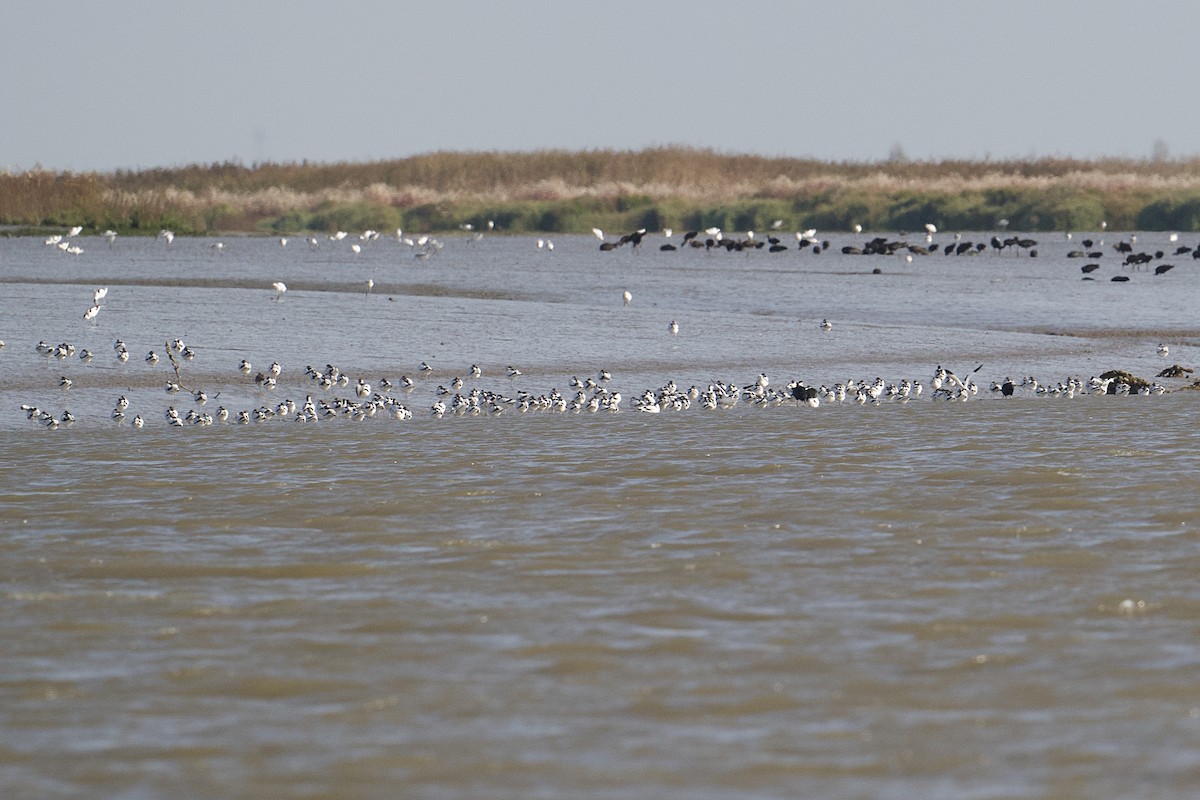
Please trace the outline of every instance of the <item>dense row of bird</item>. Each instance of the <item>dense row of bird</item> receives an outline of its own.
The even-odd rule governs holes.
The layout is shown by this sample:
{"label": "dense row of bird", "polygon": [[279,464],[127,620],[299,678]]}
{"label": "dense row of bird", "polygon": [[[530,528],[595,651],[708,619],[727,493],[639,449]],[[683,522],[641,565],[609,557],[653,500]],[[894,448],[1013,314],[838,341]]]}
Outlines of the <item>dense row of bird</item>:
{"label": "dense row of bird", "polygon": [[[987,242],[964,240],[961,234],[954,234],[953,240],[945,244],[935,243],[936,225],[926,224],[923,242],[901,238],[875,237],[858,245],[844,245],[839,250],[844,255],[864,255],[900,256],[907,263],[912,263],[915,255],[974,256],[990,251],[1000,256],[1007,250],[1034,258],[1038,257],[1037,240],[1018,236],[1001,237],[993,234]],[[727,236],[720,228],[712,227],[703,231],[693,230],[684,234],[678,247],[672,240],[674,231],[668,227],[661,232],[668,241],[659,246],[660,251],[675,251],[683,247],[740,252],[764,249],[772,253],[786,252],[790,249],[783,239],[773,233],[760,239],[752,229],[741,236]],[[1119,241],[1112,248],[1125,256],[1120,266],[1137,269],[1165,258],[1165,251],[1133,252],[1138,237],[1131,235],[1128,241]],[[600,251],[613,251],[627,244],[637,251],[649,234],[645,228],[611,239],[599,228],[593,228],[594,235],[601,240]],[[819,255],[831,247],[829,239],[819,240],[815,229],[795,232],[796,248],[800,252],[810,251]],[[1084,238],[1081,243],[1085,249],[1068,251],[1067,258],[1101,259],[1104,254],[1103,243]],[[1194,248],[1178,244],[1173,251],[1174,256],[1190,255],[1194,259],[1200,260],[1200,245]],[[1095,280],[1090,274],[1101,267],[1098,262],[1082,266],[1084,280]],[[1159,263],[1154,267],[1153,275],[1163,275],[1175,267],[1173,263]],[[1128,282],[1129,275],[1120,274],[1110,278],[1116,282]],[[1169,242],[1178,242],[1178,234],[1170,234]]]}
{"label": "dense row of bird", "polygon": [[[922,241],[911,241],[906,237],[895,239],[875,237],[858,245],[843,245],[839,251],[845,255],[869,255],[902,256],[905,263],[911,263],[914,256],[944,255],[975,256],[988,250],[1001,255],[1007,250],[1037,258],[1037,240],[1026,237],[992,235],[988,242],[963,240],[961,234],[954,234],[953,240],[945,244],[935,243],[937,227],[931,223],[926,226]],[[782,222],[776,219],[768,235],[761,237],[751,230],[739,235],[730,235],[716,227],[686,231],[676,245],[672,228],[664,228],[659,234],[666,240],[658,246],[660,251],[675,251],[683,248],[740,252],[759,250],[780,254],[791,249],[777,232]],[[320,247],[323,238],[332,244],[350,240],[350,251],[358,255],[364,245],[381,239],[380,231],[369,229],[354,237],[340,230],[322,237],[310,233],[304,239],[311,250]],[[1120,266],[1140,268],[1162,260],[1167,254],[1161,249],[1151,252],[1135,252],[1136,234],[1111,246],[1125,257]],[[612,251],[627,245],[637,251],[651,234],[644,228],[612,238],[599,228],[593,228],[593,233],[601,242],[600,251]],[[430,235],[406,236],[399,227],[395,232],[396,241],[411,248],[417,258],[426,259],[443,250],[444,243]],[[1081,267],[1086,280],[1093,280],[1092,273],[1100,268],[1098,261],[1104,254],[1104,242],[1082,239],[1082,248],[1069,251],[1066,258],[1086,258],[1093,262]],[[821,254],[831,248],[829,239],[818,239],[816,229],[795,232],[795,250]],[[83,248],[69,240],[83,232],[82,226],[75,226],[64,235],[52,235],[44,243],[74,255],[83,254]],[[1200,246],[1175,245],[1172,254],[1200,260]],[[459,226],[476,242],[483,237],[483,230],[476,231],[470,223]],[[538,238],[535,245],[539,251],[554,252],[553,240]],[[1174,263],[1158,263],[1152,273],[1161,276],[1175,267]],[[169,245],[176,239],[173,231],[163,229],[158,237]],[[107,229],[102,235],[110,244],[118,237],[116,232]],[[219,241],[209,245],[217,253],[224,253],[224,243]],[[287,290],[282,283],[275,283],[277,297]],[[1115,275],[1113,281],[1129,281],[1128,275]],[[285,248],[291,239],[280,236],[279,244]],[[94,303],[89,320],[99,311],[98,303]],[[1169,241],[1174,245],[1178,240],[1178,234],[1170,234]],[[495,230],[494,221],[488,221],[486,231]],[[855,232],[861,232],[861,226],[855,226]]]}
{"label": "dense row of bird", "polygon": [[[196,352],[179,338],[165,343],[163,351],[174,373],[162,384],[169,397],[189,397],[193,407],[183,410],[176,399],[161,414],[162,421],[170,426],[263,423],[274,420],[305,422],[339,419],[362,420],[377,418],[408,420],[421,413],[428,417],[498,415],[510,412],[593,413],[622,411],[623,394],[613,388],[611,372],[602,369],[593,377],[571,379],[567,393],[554,388],[544,393],[514,386],[523,371],[511,365],[504,370],[510,386],[502,391],[482,385],[483,370],[476,365],[434,388],[432,402],[412,404],[413,393],[423,383],[426,389],[434,385],[435,368],[422,361],[415,378],[402,374],[398,379],[355,377],[329,363],[322,369],[306,366],[302,375],[310,386],[302,400],[273,398],[284,370],[277,361],[258,371],[244,358],[238,366],[243,391],[259,395],[256,406],[234,411],[221,404],[215,411],[206,410],[210,394],[186,381],[181,368],[196,358]],[[939,365],[927,382],[920,379],[888,382],[879,377],[817,385],[794,379],[778,386],[763,372],[747,384],[716,380],[684,389],[673,380],[634,395],[627,406],[636,412],[654,414],[686,411],[694,406],[706,410],[730,409],[740,404],[757,408],[794,405],[816,408],[822,405],[904,403],[923,397],[934,400],[967,401],[981,393],[975,378],[983,364],[961,377]],[[1162,383],[1133,381],[1118,374],[1108,374],[1085,381],[1072,377],[1054,384],[1042,384],[1032,377],[991,382],[988,392],[1002,396],[1047,396],[1071,398],[1088,394],[1162,394],[1168,390]],[[19,406],[29,419],[52,429],[77,422],[69,409],[51,411],[29,401]],[[110,416],[115,424],[140,428],[159,416],[130,412],[130,402],[124,393],[117,398]],[[35,350],[47,359],[61,361],[76,356],[76,347],[66,342],[55,345],[39,342]],[[118,365],[129,361],[129,349],[119,338],[112,347]],[[73,391],[76,381],[63,374],[56,383],[65,396]],[[143,360],[151,368],[163,361],[155,350],[148,351]],[[1189,370],[1173,366],[1159,375],[1184,377]],[[90,364],[96,355],[81,349],[77,358]]]}

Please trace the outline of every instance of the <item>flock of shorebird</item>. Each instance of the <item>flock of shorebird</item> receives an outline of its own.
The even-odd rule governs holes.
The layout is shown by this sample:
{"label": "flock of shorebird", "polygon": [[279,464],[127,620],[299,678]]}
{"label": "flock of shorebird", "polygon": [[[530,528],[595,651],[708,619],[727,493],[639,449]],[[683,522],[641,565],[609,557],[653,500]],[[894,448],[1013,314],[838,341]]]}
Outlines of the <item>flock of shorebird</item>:
{"label": "flock of shorebird", "polygon": [[[622,412],[622,392],[614,390],[610,372],[601,369],[594,378],[572,378],[567,393],[516,388],[514,382],[524,374],[515,366],[506,367],[507,388],[486,388],[477,364],[433,390],[432,400],[414,402],[413,395],[422,384],[432,388],[434,368],[422,361],[413,378],[403,374],[395,380],[352,376],[330,363],[320,370],[308,365],[302,373],[310,385],[302,400],[276,398],[285,373],[278,361],[257,372],[246,359],[238,365],[243,395],[257,396],[255,406],[232,411],[222,405],[209,412],[207,392],[189,385],[185,375],[196,351],[177,338],[166,342],[161,353],[151,348],[141,360],[151,369],[167,361],[171,373],[162,384],[169,397],[190,397],[192,407],[181,411],[182,403],[173,400],[160,417],[171,426],[258,423],[283,419],[310,423],[324,419],[413,418],[417,413],[434,418],[545,411],[567,413]],[[685,411],[694,406],[705,410],[794,405],[906,403],[918,398],[965,401],[981,393],[975,377],[983,365],[961,377],[938,366],[927,383],[918,378],[888,382],[879,377],[812,386],[799,379],[775,385],[764,372],[745,385],[730,381],[715,381],[683,389],[673,381],[634,394],[625,408],[648,414]],[[1017,382],[1009,378],[992,382],[988,392],[998,395],[1074,397],[1089,394],[1162,394],[1166,386],[1108,375],[1085,381],[1072,377],[1048,386],[1028,376]],[[741,237],[727,237],[717,228],[683,234],[683,247],[736,250],[783,247],[774,234],[760,241],[751,230]],[[931,255],[939,250],[933,243],[936,227],[926,225],[925,245],[874,237],[861,248],[850,246],[841,249],[849,254]],[[940,250],[945,255],[967,255],[1010,248],[1036,256],[1036,241],[1016,237],[977,244],[957,238]],[[29,419],[52,429],[77,422],[69,409],[49,410],[28,402],[19,406]],[[64,342],[55,345],[39,342],[35,350],[50,362],[76,358],[88,365],[97,355]],[[115,424],[140,428],[159,415],[131,413],[127,396],[120,395],[110,415]],[[1135,253],[1136,236],[1113,246],[1125,256],[1124,265],[1136,267],[1161,259],[1164,253]],[[648,233],[639,230],[612,240],[599,229],[593,229],[604,250],[640,246]],[[795,233],[799,248],[824,252],[830,245],[817,239],[815,229]],[[94,289],[83,320],[94,323],[109,289]],[[437,252],[442,244],[426,236],[409,240],[418,254]],[[1082,251],[1071,251],[1068,257],[1100,257],[1099,245],[1085,238]],[[113,346],[116,363],[127,364],[130,350],[119,338]],[[50,237],[45,244],[60,247],[81,232],[75,227],[64,237]],[[57,384],[66,398],[76,381],[63,374]],[[1157,376],[1186,377],[1190,371],[1177,366]],[[276,301],[288,291],[285,282],[272,283]],[[671,337],[681,334],[677,320],[670,320],[666,330]],[[675,249],[672,230],[666,228],[664,250]],[[1175,255],[1187,253],[1200,260],[1200,250],[1179,246]],[[380,235],[368,230],[358,238],[367,243]],[[539,239],[538,250],[553,250],[553,243]],[[834,327],[827,318],[818,327],[827,334]],[[170,244],[176,237],[165,230],[158,237]],[[328,237],[339,242],[348,236],[341,231]],[[623,305],[631,304],[632,293],[622,292]],[[1169,346],[1161,344],[1157,353],[1166,358]],[[1171,265],[1159,265],[1154,272],[1162,275]],[[309,237],[309,247],[321,245],[315,236]],[[109,231],[104,234],[111,243],[116,234]],[[398,229],[397,240],[409,244]]]}
{"label": "flock of shorebird", "polygon": [[[913,263],[914,257],[937,255],[974,256],[987,252],[1002,254],[1007,250],[1033,258],[1038,257],[1037,240],[1028,237],[992,235],[987,242],[965,240],[957,232],[947,244],[936,243],[937,226],[927,222],[922,240],[913,242],[906,235],[899,238],[875,237],[858,245],[844,245],[839,251],[844,255],[873,255],[898,256],[907,264]],[[660,251],[673,252],[683,248],[701,249],[706,251],[747,252],[762,250],[773,254],[792,250],[777,231],[781,221],[777,220],[768,236],[762,237],[752,230],[731,236],[717,227],[685,232],[679,245],[675,245],[673,228],[665,228],[660,234],[667,240],[658,246]],[[1174,264],[1161,261],[1168,254],[1160,249],[1150,252],[1135,252],[1137,235],[1131,236],[1112,245],[1113,250],[1125,257],[1120,266],[1138,269],[1155,263],[1153,275],[1164,275],[1174,268]],[[1093,262],[1082,266],[1083,280],[1095,280],[1091,274],[1100,268],[1098,261],[1105,255],[1103,240],[1081,239],[1082,249],[1069,250],[1067,258],[1085,258]],[[598,228],[593,228],[593,233],[601,242],[599,249],[608,252],[627,245],[638,251],[646,239],[652,235],[646,228],[611,238]],[[831,248],[830,240],[818,238],[816,229],[795,232],[796,251],[819,255]],[[1178,244],[1179,236],[1173,233],[1168,238],[1173,247],[1172,257],[1188,256],[1200,261],[1200,245],[1194,247]],[[1128,274],[1117,274],[1110,279],[1115,282],[1129,282]],[[1065,237],[1071,242],[1074,236],[1068,232]],[[862,233],[861,226],[855,225],[855,232]]]}
{"label": "flock of shorebird", "polygon": [[[351,375],[331,363],[320,369],[308,365],[302,372],[303,399],[277,397],[284,370],[277,361],[258,371],[244,358],[238,365],[235,386],[258,397],[255,406],[234,411],[223,405],[208,411],[209,394],[186,378],[186,366],[196,358],[195,350],[178,338],[164,344],[163,357],[151,349],[142,360],[150,369],[167,360],[170,371],[162,384],[169,398],[190,398],[190,409],[173,399],[160,416],[170,426],[263,423],[274,420],[305,422],[339,419],[362,420],[377,418],[408,420],[419,414],[434,418],[533,412],[588,413],[622,411],[623,394],[615,389],[611,372],[602,369],[587,378],[571,377],[566,394],[556,388],[539,392],[515,386],[524,373],[512,364],[504,370],[509,386],[502,390],[485,386],[482,369],[476,364],[433,389],[432,401],[412,401],[417,388],[434,386],[436,369],[423,361],[412,376],[402,375],[395,380]],[[927,382],[920,379],[889,382],[879,377],[812,386],[797,378],[778,385],[764,371],[747,384],[716,380],[684,389],[673,380],[634,395],[627,407],[638,413],[684,412],[695,406],[705,410],[730,409],[740,404],[753,408],[855,404],[906,403],[924,397],[932,400],[967,401],[982,392],[976,376],[983,364],[961,376],[938,365]],[[993,381],[986,392],[1000,396],[1043,396],[1071,398],[1091,394],[1164,394],[1168,388],[1156,381],[1148,383],[1117,374],[1107,374],[1084,381],[1072,376],[1054,384],[1042,384],[1032,377]],[[74,424],[77,417],[68,409],[52,410],[27,402],[19,407],[29,420],[51,429]],[[66,342],[55,345],[39,342],[35,350],[51,363],[76,357],[90,364],[96,355]],[[119,395],[110,416],[113,423],[139,429],[158,416],[133,412],[126,394]],[[113,344],[114,358],[122,365],[129,360],[129,349],[120,338]],[[66,398],[76,382],[63,374],[57,385]],[[1173,375],[1184,378],[1189,369]]]}

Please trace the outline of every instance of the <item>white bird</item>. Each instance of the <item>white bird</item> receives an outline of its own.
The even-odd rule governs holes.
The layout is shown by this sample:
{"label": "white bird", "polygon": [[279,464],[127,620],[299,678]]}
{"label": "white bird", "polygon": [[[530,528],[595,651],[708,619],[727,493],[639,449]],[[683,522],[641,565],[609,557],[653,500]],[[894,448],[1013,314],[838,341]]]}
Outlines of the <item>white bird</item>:
{"label": "white bird", "polygon": [[856,223],[852,226],[852,230],[857,234],[861,233],[863,229],[861,224]]}
{"label": "white bird", "polygon": [[679,326],[675,320],[673,320],[668,324],[668,329],[669,333],[673,335],[677,335],[679,330]]}
{"label": "white bird", "polygon": [[168,245],[172,243],[175,236],[174,232],[164,229],[159,232],[159,237],[165,240]]}
{"label": "white bird", "polygon": [[93,300],[95,305],[99,304],[101,300],[105,298],[108,292],[107,287],[93,289]]}
{"label": "white bird", "polygon": [[522,375],[522,372],[518,369],[512,366],[507,366],[507,373],[508,377],[513,378],[517,377]]}
{"label": "white bird", "polygon": [[545,241],[539,238],[536,242],[536,246],[539,251],[543,250],[545,246]]}
{"label": "white bird", "polygon": [[239,369],[243,374],[248,375],[252,371],[252,367],[250,362],[246,359],[242,359],[239,366]]}
{"label": "white bird", "polygon": [[94,304],[86,310],[82,318],[86,321],[93,321],[98,314],[100,309],[99,305]]}
{"label": "white bird", "polygon": [[1163,343],[1158,346],[1157,350],[1158,356],[1166,357],[1169,353],[1169,348],[1167,344]]}
{"label": "white bird", "polygon": [[602,230],[594,227],[592,230],[593,234],[599,239],[603,241],[605,237]]}
{"label": "white bird", "polygon": [[288,243],[288,238],[286,237],[280,237],[279,239],[279,243],[281,247],[286,247]]}
{"label": "white bird", "polygon": [[630,291],[627,290],[623,292],[623,303],[625,306],[629,305],[632,299],[632,295]]}
{"label": "white bird", "polygon": [[832,329],[832,325],[828,319],[823,319],[821,326],[822,331],[829,331]]}
{"label": "white bird", "polygon": [[103,232],[103,236],[108,242],[110,245],[114,242],[118,235],[118,233],[110,229]]}
{"label": "white bird", "polygon": [[552,240],[547,240],[546,244],[546,248],[548,252],[552,252],[554,249],[554,244]]}
{"label": "white bird", "polygon": [[374,282],[372,278],[369,278],[367,282],[366,295],[370,294],[374,286]]}
{"label": "white bird", "polygon": [[67,235],[69,237],[73,237],[77,236],[82,232],[83,228],[82,226],[73,226]]}
{"label": "white bird", "polygon": [[287,290],[287,287],[285,283],[281,281],[272,282],[272,287],[276,292],[275,300],[279,300]]}
{"label": "white bird", "polygon": [[933,234],[937,233],[937,229],[935,225],[931,223],[926,223],[924,227],[928,234]]}
{"label": "white bird", "polygon": [[361,246],[355,242],[351,247],[352,252],[357,255],[361,253]]}

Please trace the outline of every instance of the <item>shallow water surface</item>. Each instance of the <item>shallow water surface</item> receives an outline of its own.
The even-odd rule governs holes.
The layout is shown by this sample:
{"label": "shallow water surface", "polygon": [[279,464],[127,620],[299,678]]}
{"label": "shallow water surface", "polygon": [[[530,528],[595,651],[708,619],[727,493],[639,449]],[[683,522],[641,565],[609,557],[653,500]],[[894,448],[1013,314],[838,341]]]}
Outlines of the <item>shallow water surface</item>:
{"label": "shallow water surface", "polygon": [[[29,240],[0,240],[3,255],[0,528],[0,794],[6,797],[538,797],[1187,798],[1200,791],[1200,608],[1195,395],[1058,397],[1023,387],[1013,398],[994,398],[989,381],[1035,374],[1044,385],[1117,367],[1148,378],[1164,365],[1154,346],[1169,339],[1172,363],[1191,364],[1190,271],[1087,284],[1054,244],[1038,260],[986,255],[970,261],[919,259],[910,267],[836,254],[803,255],[595,252],[595,240],[562,239],[551,256],[517,237],[451,241],[430,260],[382,239],[359,254],[231,238],[219,257],[202,240],[89,242],[76,260]],[[752,384],[760,371],[782,383],[922,379],[927,392],[906,402],[786,404],[637,414],[632,399],[666,382]],[[249,409],[291,399],[353,397],[352,386],[323,392],[302,371],[329,363],[368,381],[412,375],[413,391],[394,390],[415,418],[167,426],[162,410]],[[607,367],[625,399],[620,412],[429,416],[436,390],[475,362],[489,391],[544,393]],[[205,405],[161,388],[174,373],[141,357],[178,336],[197,349],[179,373],[211,396]],[[983,388],[966,402],[936,402],[927,383],[940,362],[977,377]],[[278,388],[266,391],[236,370],[239,359],[283,365]],[[93,348],[92,363],[38,355],[37,340]],[[76,414],[56,431],[25,418],[20,403]],[[119,394],[147,419],[141,431],[109,419]],[[95,285],[111,288],[94,326],[80,319]],[[1137,325],[1116,324],[1111,307],[1136,308]],[[125,365],[112,356],[116,337],[131,350]],[[276,302],[270,281],[287,280],[290,291]]]}

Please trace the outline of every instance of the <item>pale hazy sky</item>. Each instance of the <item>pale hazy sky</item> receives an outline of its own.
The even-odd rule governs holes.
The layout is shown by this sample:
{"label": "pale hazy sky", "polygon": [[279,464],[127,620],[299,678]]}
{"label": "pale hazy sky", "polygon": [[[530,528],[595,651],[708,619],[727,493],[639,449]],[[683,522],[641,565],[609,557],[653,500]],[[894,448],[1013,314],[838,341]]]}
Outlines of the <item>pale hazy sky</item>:
{"label": "pale hazy sky", "polygon": [[224,161],[357,161],[393,158],[438,150],[629,149],[678,143],[729,152],[864,161],[883,160],[897,144],[913,159],[1049,156],[1150,156],[1157,141],[1177,156],[1200,154],[1200,60],[1193,42],[1200,27],[1200,4],[1192,0],[1097,1],[863,0],[859,2],[655,2],[647,0],[443,2],[194,0],[190,3],[135,0],[10,1],[0,16],[0,169],[110,170]]}

